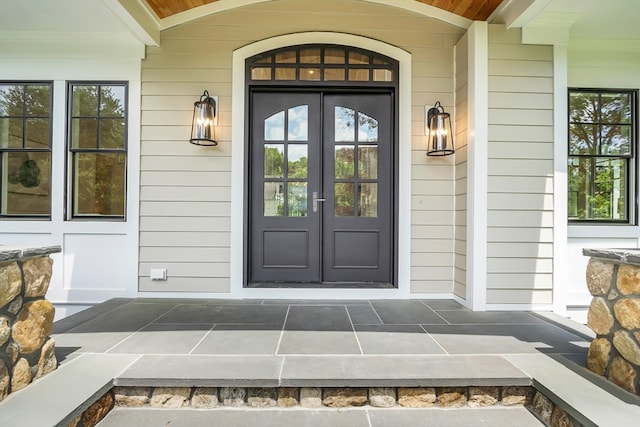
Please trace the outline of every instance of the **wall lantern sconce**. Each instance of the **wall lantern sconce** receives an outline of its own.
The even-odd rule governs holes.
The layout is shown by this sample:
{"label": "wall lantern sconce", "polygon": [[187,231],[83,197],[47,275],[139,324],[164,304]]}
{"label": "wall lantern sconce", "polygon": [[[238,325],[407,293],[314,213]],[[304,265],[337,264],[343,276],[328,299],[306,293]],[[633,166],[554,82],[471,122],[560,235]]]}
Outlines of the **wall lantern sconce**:
{"label": "wall lantern sconce", "polygon": [[455,153],[450,114],[445,112],[439,101],[431,108],[425,106],[425,133],[428,137],[427,156],[445,156]]}
{"label": "wall lantern sconce", "polygon": [[190,143],[205,146],[215,146],[219,143],[215,139],[215,127],[217,124],[217,97],[210,97],[206,89],[198,102],[194,102],[194,109]]}

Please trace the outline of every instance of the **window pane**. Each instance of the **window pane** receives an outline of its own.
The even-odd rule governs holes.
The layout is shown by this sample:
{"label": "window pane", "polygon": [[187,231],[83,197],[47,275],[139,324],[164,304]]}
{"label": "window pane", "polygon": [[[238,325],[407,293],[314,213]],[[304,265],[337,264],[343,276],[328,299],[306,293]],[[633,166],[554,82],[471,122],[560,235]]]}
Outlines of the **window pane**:
{"label": "window pane", "polygon": [[26,100],[27,116],[32,116],[49,117],[51,109],[51,87],[48,85],[27,85],[27,96]]}
{"label": "window pane", "polygon": [[599,138],[597,125],[587,124],[570,124],[569,129],[569,136],[570,140],[569,145],[569,155],[596,154],[596,146]]}
{"label": "window pane", "polygon": [[284,144],[265,144],[264,161],[264,178],[280,178],[284,177]]}
{"label": "window pane", "polygon": [[373,72],[373,81],[376,81],[389,82],[393,81],[393,73],[391,70],[385,69],[374,69]]}
{"label": "window pane", "polygon": [[23,118],[0,118],[0,148],[23,148]]}
{"label": "window pane", "polygon": [[265,120],[265,134],[264,139],[267,141],[284,141],[284,123],[285,115],[284,111],[280,111]]}
{"label": "window pane", "polygon": [[311,81],[319,81],[320,79],[320,68],[300,68],[300,80]]}
{"label": "window pane", "polygon": [[378,141],[378,121],[375,119],[363,113],[359,112],[358,115],[358,122],[359,126],[358,131],[358,142],[374,142]]}
{"label": "window pane", "polygon": [[93,215],[124,216],[125,210],[125,182],[126,155],[122,153],[74,153],[75,184],[74,215]]}
{"label": "window pane", "polygon": [[320,48],[314,48],[312,49],[302,49],[300,52],[300,64],[320,64]]}
{"label": "window pane", "polygon": [[349,52],[349,64],[369,64],[369,56],[365,54],[356,52]]}
{"label": "window pane", "polygon": [[360,183],[359,186],[359,202],[358,206],[359,208],[358,216],[363,217],[377,217],[377,183]]}
{"label": "window pane", "polygon": [[288,182],[288,217],[300,217],[307,216],[307,182]]}
{"label": "window pane", "polygon": [[0,116],[23,116],[24,112],[24,90],[22,85],[0,85]]}
{"label": "window pane", "polygon": [[26,125],[26,136],[25,140],[26,148],[48,148],[51,140],[50,131],[50,122],[48,118],[38,118],[34,119],[26,119],[25,123]]}
{"label": "window pane", "polygon": [[346,79],[345,74],[345,69],[341,68],[325,68],[324,71],[324,80],[327,81],[343,81]]}
{"label": "window pane", "polygon": [[116,119],[101,119],[99,124],[100,128],[100,137],[99,146],[103,149],[124,149],[125,145],[125,124],[122,118]]}
{"label": "window pane", "polygon": [[367,69],[350,69],[349,72],[349,80],[352,81],[369,81],[369,70]]}
{"label": "window pane", "polygon": [[351,142],[355,141],[355,110],[344,107],[336,106],[334,115],[335,125],[335,141],[342,142]]}
{"label": "window pane", "polygon": [[627,207],[626,203],[627,195],[627,160],[621,159],[571,158],[569,162],[568,175],[569,173],[568,210],[570,219],[589,220],[627,220]]}
{"label": "window pane", "polygon": [[255,67],[251,68],[251,79],[254,80],[271,80],[271,68],[270,68]]}
{"label": "window pane", "polygon": [[631,126],[627,125],[617,125],[613,126],[602,126],[601,137],[600,154],[605,155],[612,155],[627,156],[631,155]]}
{"label": "window pane", "polygon": [[601,97],[601,122],[606,123],[627,124],[631,123],[632,115],[632,108],[631,104],[632,100],[631,95],[627,93],[603,93]]}
{"label": "window pane", "polygon": [[96,117],[98,114],[98,87],[85,85],[82,86],[74,85],[72,91],[72,114],[74,117],[83,116]]}
{"label": "window pane", "polygon": [[342,49],[331,49],[327,48],[329,49],[325,49],[324,58],[324,64],[345,64],[345,51]]}
{"label": "window pane", "polygon": [[377,171],[378,163],[378,151],[377,146],[365,146],[361,145],[358,149],[358,170],[359,178],[366,179],[377,179],[378,175]]}
{"label": "window pane", "polygon": [[97,142],[97,118],[88,118],[84,119],[72,119],[71,136],[72,148],[96,149],[98,145]]}
{"label": "window pane", "polygon": [[296,69],[294,68],[276,68],[275,71],[275,80],[296,80]]}
{"label": "window pane", "polygon": [[354,165],[355,161],[354,157],[355,147],[351,145],[349,146],[335,146],[335,178],[340,179],[349,179],[354,178],[354,172],[355,168]]}
{"label": "window pane", "polygon": [[295,178],[302,179],[307,178],[307,144],[288,144],[288,178]]}
{"label": "window pane", "polygon": [[101,86],[100,107],[100,117],[124,117],[125,105],[125,90],[124,86]]}
{"label": "window pane", "polygon": [[264,216],[283,216],[284,212],[284,182],[264,182]]}
{"label": "window pane", "polygon": [[257,63],[263,64],[262,63],[266,64],[271,63],[272,63],[272,56],[270,55],[266,55],[252,62]]}
{"label": "window pane", "polygon": [[308,129],[309,125],[308,114],[308,105],[302,105],[288,109],[288,140],[293,141],[308,141]]}
{"label": "window pane", "polygon": [[390,62],[380,58],[374,57],[373,64],[378,65],[391,65],[391,63]]}
{"label": "window pane", "polygon": [[295,63],[296,61],[296,52],[297,51],[293,50],[292,51],[288,51],[277,53],[275,56],[275,62],[278,63]]}
{"label": "window pane", "polygon": [[0,169],[2,173],[1,181],[4,183],[0,197],[3,202],[0,214],[7,215],[50,215],[51,198],[50,187],[51,165],[51,156],[49,152],[22,152],[8,152],[2,153]]}
{"label": "window pane", "polygon": [[599,114],[599,97],[597,93],[583,92],[572,92],[570,95],[570,103],[569,107],[570,117],[570,122],[579,123],[597,123]]}
{"label": "window pane", "polygon": [[355,212],[355,185],[352,183],[334,183],[334,197],[335,201],[334,208],[334,216],[354,216]]}

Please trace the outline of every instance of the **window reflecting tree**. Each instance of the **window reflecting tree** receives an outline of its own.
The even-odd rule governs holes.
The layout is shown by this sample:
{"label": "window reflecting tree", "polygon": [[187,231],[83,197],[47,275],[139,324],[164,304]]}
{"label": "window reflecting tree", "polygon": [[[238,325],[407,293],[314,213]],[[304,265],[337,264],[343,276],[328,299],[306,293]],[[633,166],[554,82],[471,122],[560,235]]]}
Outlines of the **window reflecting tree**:
{"label": "window reflecting tree", "polygon": [[595,220],[628,221],[628,181],[630,160],[633,156],[634,134],[633,112],[635,108],[635,96],[634,92],[580,91],[576,90],[569,93],[569,193],[568,208],[570,220]]}
{"label": "window reflecting tree", "polygon": [[51,122],[52,88],[51,83],[2,83],[0,89],[0,215],[11,216],[49,216],[51,208]]}
{"label": "window reflecting tree", "polygon": [[97,85],[93,84],[70,84],[71,99],[70,108],[71,114],[69,142],[72,159],[73,181],[73,216],[89,216],[98,215],[124,217],[126,194],[126,84]]}

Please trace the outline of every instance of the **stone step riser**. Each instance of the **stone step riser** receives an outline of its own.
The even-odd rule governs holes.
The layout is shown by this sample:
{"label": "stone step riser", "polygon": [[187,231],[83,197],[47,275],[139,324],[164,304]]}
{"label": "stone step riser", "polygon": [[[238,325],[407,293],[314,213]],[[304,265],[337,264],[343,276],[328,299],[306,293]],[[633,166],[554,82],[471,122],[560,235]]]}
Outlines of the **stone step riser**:
{"label": "stone step riser", "polygon": [[567,413],[532,387],[518,386],[470,387],[373,387],[369,388],[353,387],[328,388],[310,387],[290,387],[268,388],[240,387],[114,387],[69,423],[69,427],[79,425],[95,425],[115,407],[131,408],[180,409],[212,410],[230,408],[260,409],[273,408],[286,410],[292,408],[315,410],[322,408],[329,409],[364,407],[381,408],[477,408],[526,406],[546,425],[554,426],[558,425],[580,427]]}

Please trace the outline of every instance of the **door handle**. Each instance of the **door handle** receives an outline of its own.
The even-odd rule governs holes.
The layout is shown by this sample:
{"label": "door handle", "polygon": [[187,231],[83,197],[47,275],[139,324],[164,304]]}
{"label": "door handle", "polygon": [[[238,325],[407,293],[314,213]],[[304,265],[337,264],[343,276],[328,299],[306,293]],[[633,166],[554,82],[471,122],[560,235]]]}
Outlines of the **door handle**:
{"label": "door handle", "polygon": [[323,198],[318,198],[318,193],[317,191],[313,191],[312,194],[312,209],[315,214],[318,210],[318,202],[323,202],[327,199]]}

